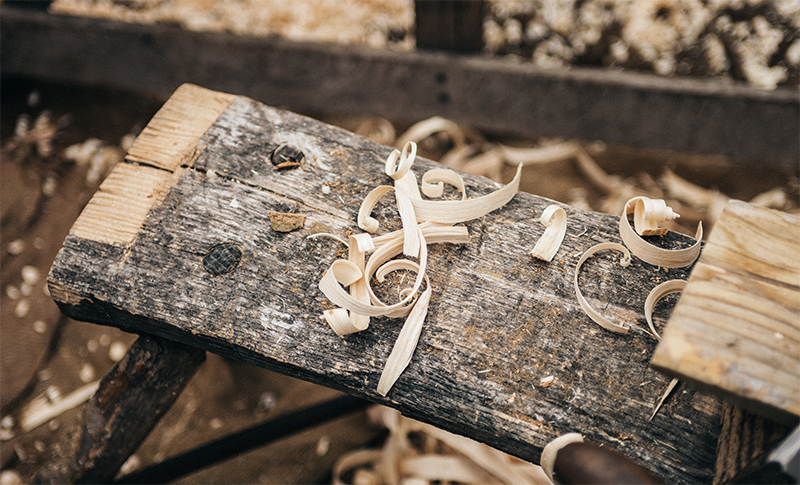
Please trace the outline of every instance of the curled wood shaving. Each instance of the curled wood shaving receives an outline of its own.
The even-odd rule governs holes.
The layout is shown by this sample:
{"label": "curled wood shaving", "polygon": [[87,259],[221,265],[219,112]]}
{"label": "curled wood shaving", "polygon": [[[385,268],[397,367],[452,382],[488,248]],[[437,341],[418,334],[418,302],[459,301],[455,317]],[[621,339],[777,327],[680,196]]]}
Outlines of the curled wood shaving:
{"label": "curled wood shaving", "polygon": [[[691,247],[674,250],[668,250],[654,246],[643,240],[637,231],[642,230],[645,235],[652,233],[659,234],[658,229],[653,229],[657,224],[671,217],[672,211],[664,210],[666,206],[663,202],[659,203],[645,197],[634,197],[627,201],[620,217],[619,224],[620,234],[624,243],[635,256],[652,265],[673,268],[690,266],[700,254],[702,234],[702,223],[699,223],[695,236],[696,242]],[[631,226],[627,215],[634,212],[634,221],[640,221],[640,226],[636,231]]]}
{"label": "curled wood shaving", "polygon": [[522,165],[519,165],[512,181],[504,187],[484,196],[462,200],[424,200],[420,198],[411,200],[417,217],[421,221],[427,221],[451,224],[463,222],[481,217],[507,204],[518,191],[521,174]]}
{"label": "curled wood shaving", "polygon": [[[405,417],[395,410],[383,407],[374,407],[369,412],[390,430],[390,434],[381,450],[358,450],[341,457],[333,467],[333,484],[345,485],[344,477],[352,473],[350,483],[389,484],[412,483],[451,482],[470,484],[552,484],[540,467],[517,459],[497,450],[472,440]],[[409,438],[410,433],[420,434],[425,447],[418,450]]]}
{"label": "curled wood shaving", "polygon": [[623,257],[620,261],[621,267],[627,267],[630,263],[631,258],[628,249],[621,245],[616,243],[606,242],[594,246],[588,249],[582,256],[576,266],[574,278],[574,285],[577,298],[581,307],[588,316],[596,323],[606,329],[616,333],[626,334],[631,325],[621,325],[613,322],[605,317],[592,307],[581,293],[578,282],[578,277],[582,265],[589,257],[598,252],[604,250],[614,250],[622,253]]}
{"label": "curled wood shaving", "polygon": [[434,134],[442,132],[446,133],[452,140],[456,148],[464,146],[466,142],[466,137],[464,132],[458,124],[450,120],[437,116],[416,123],[412,126],[396,140],[396,146],[403,146],[410,142],[419,142],[428,137]]}
{"label": "curled wood shaving", "polygon": [[[453,224],[485,215],[507,203],[518,191],[521,165],[512,183],[490,194],[473,199],[467,199],[464,181],[460,175],[451,170],[437,169],[430,171],[423,176],[422,191],[429,196],[442,196],[444,182],[453,186],[463,194],[461,200],[423,200],[415,175],[411,168],[417,153],[416,143],[409,141],[399,150],[392,150],[385,163],[385,173],[394,180],[394,186],[382,185],[371,190],[360,207],[357,218],[358,226],[368,233],[351,236],[347,243],[349,250],[348,260],[336,260],[324,274],[319,284],[320,290],[337,308],[324,311],[323,318],[339,336],[367,329],[371,316],[406,317],[405,323],[384,368],[377,390],[382,395],[386,395],[409,363],[416,347],[431,297],[432,290],[429,281],[423,293],[419,293],[426,276],[427,258],[427,244],[440,242],[465,243],[470,239],[465,227]],[[376,296],[369,282],[374,274],[381,283],[387,273],[398,269],[410,270],[416,273],[413,285],[400,291],[400,300],[392,304],[385,303]],[[393,190],[403,229],[374,238],[370,233],[376,232],[381,224],[370,214],[380,199]],[[401,253],[412,258],[418,258],[419,263],[405,259],[390,261]],[[371,252],[371,256],[366,261],[366,254]]]}
{"label": "curled wood shaving", "polygon": [[543,212],[540,220],[546,229],[534,247],[530,254],[532,256],[545,261],[551,261],[560,247],[566,232],[566,213],[564,209],[554,204],[547,207]]}
{"label": "curled wood shaving", "polygon": [[662,283],[653,288],[649,294],[645,302],[644,309],[645,316],[650,329],[655,338],[660,341],[661,337],[656,330],[652,320],[652,314],[655,306],[660,299],[669,294],[683,291],[686,286],[687,282],[683,280],[679,280],[669,280]]}
{"label": "curled wood shaving", "polygon": [[[685,280],[669,280],[654,287],[649,294],[645,302],[644,309],[645,316],[650,329],[655,338],[660,341],[661,337],[656,330],[652,320],[652,314],[655,306],[660,299],[669,294],[683,291],[687,284]],[[648,420],[653,419],[667,398],[679,382],[678,378],[673,378],[662,395]]]}
{"label": "curled wood shaving", "polygon": [[543,450],[540,461],[541,461],[541,466],[544,472],[549,479],[555,481],[553,477],[555,462],[556,457],[559,451],[569,444],[583,442],[584,440],[582,436],[578,433],[566,433],[547,444]]}

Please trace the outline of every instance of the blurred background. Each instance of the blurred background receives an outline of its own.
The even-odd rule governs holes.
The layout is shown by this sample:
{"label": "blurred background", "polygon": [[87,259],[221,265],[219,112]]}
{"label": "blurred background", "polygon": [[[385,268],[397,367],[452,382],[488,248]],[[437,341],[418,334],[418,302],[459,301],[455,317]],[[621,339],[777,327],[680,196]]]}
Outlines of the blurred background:
{"label": "blurred background", "polygon": [[[710,229],[729,197],[796,214],[800,200],[800,161],[797,153],[800,64],[800,2],[785,0],[497,0],[481,2],[431,2],[404,0],[57,0],[0,3],[2,26],[0,133],[0,262],[0,356],[1,360],[0,483],[25,483],[51,454],[53,444],[77,414],[75,406],[31,429],[25,418],[43,405],[55,405],[99,380],[124,354],[136,335],[63,318],[47,293],[44,279],[74,219],[144,126],[178,85],[207,78],[177,57],[166,59],[175,70],[163,69],[162,56],[179,56],[182,41],[211,56],[224,44],[230,57],[247,58],[255,48],[290,51],[298,46],[339,59],[349,56],[403,64],[414,80],[416,65],[432,62],[467,70],[475,59],[499,80],[510,73],[550,81],[563,96],[563,110],[555,103],[554,126],[580,125],[581,109],[568,103],[575,90],[611,86],[618,92],[646,98],[668,92],[676,104],[703,97],[700,106],[687,102],[674,124],[658,125],[654,136],[594,138],[592,130],[544,129],[536,124],[503,129],[501,111],[486,114],[485,123],[458,106],[463,96],[483,96],[459,91],[459,80],[437,74],[437,83],[456,85],[436,99],[396,107],[354,97],[342,87],[341,98],[315,104],[298,102],[300,95],[262,66],[215,60],[231,69],[216,72],[211,87],[306,114],[393,146],[410,138],[419,142],[422,156],[507,183],[517,162],[524,161],[522,190],[584,208],[615,214],[633,193],[666,199],[683,216],[672,229],[691,234],[700,220]],[[211,354],[172,408],[122,470],[127,474],[197,445],[339,394],[330,390]],[[361,411],[182,478],[184,483],[321,483],[329,481],[334,461],[348,451],[381,445],[386,430]],[[669,145],[671,131],[687,133],[683,120],[699,116],[757,148],[720,150],[700,139]],[[654,109],[613,112],[610,117],[630,116],[629,125],[665,119]],[[73,32],[105,39],[140,39],[134,44],[97,44],[88,50]],[[725,119],[725,106],[734,106],[754,119]],[[377,84],[370,89],[395,100],[397,86]],[[353,83],[346,72],[338,81],[325,72],[318,82]],[[536,98],[533,92],[508,92],[512,98]],[[763,132],[779,141],[765,144]]]}

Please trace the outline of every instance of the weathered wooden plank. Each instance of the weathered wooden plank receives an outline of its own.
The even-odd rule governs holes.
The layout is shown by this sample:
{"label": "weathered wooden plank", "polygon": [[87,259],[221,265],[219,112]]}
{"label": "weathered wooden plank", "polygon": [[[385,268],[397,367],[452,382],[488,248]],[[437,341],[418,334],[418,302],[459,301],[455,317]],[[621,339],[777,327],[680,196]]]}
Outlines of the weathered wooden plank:
{"label": "weathered wooden plank", "polygon": [[800,156],[800,97],[793,87],[768,92],[741,85],[701,79],[664,78],[648,74],[597,69],[543,69],[527,64],[480,56],[453,56],[429,52],[400,52],[288,42],[278,39],[249,38],[227,34],[189,32],[163,25],[138,25],[94,19],[58,16],[3,7],[0,17],[0,67],[5,75],[22,75],[60,81],[108,85],[136,92],[169,94],[186,81],[214,89],[246,95],[266,103],[308,113],[381,116],[402,122],[415,122],[436,114],[482,130],[525,136],[557,136],[652,148],[729,155],[756,162],[796,163]]}
{"label": "weathered wooden plank", "polygon": [[664,333],[664,338],[653,357],[654,367],[690,380],[727,396],[734,402],[750,410],[784,421],[796,420],[800,412],[800,257],[800,218],[789,214],[755,207],[741,201],[732,201],[728,205],[714,229]]}
{"label": "weathered wooden plank", "polygon": [[123,463],[138,447],[164,413],[168,410],[205,358],[204,351],[157,337],[141,336],[131,347],[123,359],[102,379],[98,390],[82,409],[80,418],[56,446],[54,456],[32,478],[32,483],[110,483]]}
{"label": "weathered wooden plank", "polygon": [[[636,326],[628,335],[610,334],[583,315],[572,291],[573,270],[580,252],[601,241],[619,241],[616,218],[565,206],[570,222],[564,244],[551,264],[535,260],[527,254],[543,231],[537,217],[552,200],[519,193],[507,206],[469,224],[470,244],[430,246],[429,273],[434,290],[431,307],[412,363],[385,399],[376,393],[378,378],[400,328],[398,321],[377,317],[367,331],[339,338],[318,317],[330,305],[317,287],[321,275],[342,249],[328,239],[305,239],[311,233],[358,231],[354,219],[365,193],[388,180],[382,169],[390,148],[336,128],[238,96],[198,140],[191,167],[185,167],[160,202],[151,209],[134,241],[115,244],[69,235],[49,277],[51,293],[65,313],[88,321],[156,334],[399,408],[408,415],[482,441],[537,463],[544,444],[568,430],[584,433],[587,438],[620,451],[671,482],[711,481],[719,422],[719,401],[687,387],[669,400],[653,421],[646,420],[668,380],[648,367],[654,341]],[[645,324],[642,309],[647,290],[667,277],[688,277],[688,269],[660,271],[638,260],[623,271],[611,256],[601,254],[586,263],[579,281],[586,295],[613,318]],[[285,142],[305,152],[305,163],[297,169],[275,170],[269,159],[274,148]],[[305,214],[305,227],[285,234],[271,230],[269,211]],[[242,254],[225,273],[205,264],[210,250],[226,243]],[[494,191],[495,184],[481,177],[464,176],[471,197]],[[391,229],[397,227],[394,207],[380,203],[374,215]],[[666,246],[684,245],[690,240],[673,234],[663,239]],[[420,158],[417,171],[438,166]],[[548,375],[556,379],[547,387],[538,383]]]}

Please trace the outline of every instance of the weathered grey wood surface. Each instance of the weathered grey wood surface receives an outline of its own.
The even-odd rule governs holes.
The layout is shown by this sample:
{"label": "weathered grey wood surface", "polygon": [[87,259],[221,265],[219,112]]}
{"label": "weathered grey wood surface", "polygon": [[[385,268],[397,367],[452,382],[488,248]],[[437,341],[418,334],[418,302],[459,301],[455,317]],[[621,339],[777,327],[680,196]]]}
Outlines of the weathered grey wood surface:
{"label": "weathered grey wood surface", "polygon": [[[343,249],[330,239],[306,239],[312,233],[358,231],[354,221],[362,198],[375,186],[389,182],[382,169],[390,148],[325,124],[249,100],[183,86],[154,118],[129,152],[129,160],[114,170],[131,178],[123,191],[116,188],[122,177],[112,175],[69,236],[49,275],[51,293],[64,312],[75,318],[159,335],[399,408],[408,415],[481,441],[537,463],[543,446],[558,435],[573,431],[619,451],[671,482],[709,482],[713,476],[720,405],[717,399],[682,386],[652,421],[646,420],[668,380],[648,367],[655,340],[638,329],[645,324],[642,310],[647,291],[665,278],[686,278],[688,270],[661,271],[638,260],[623,271],[613,255],[601,253],[587,262],[579,279],[585,294],[610,317],[639,324],[627,335],[611,334],[590,321],[579,308],[571,284],[579,253],[602,241],[619,241],[616,217],[565,207],[570,221],[564,244],[551,264],[538,261],[527,255],[544,230],[537,218],[551,201],[520,192],[506,207],[466,224],[472,239],[468,245],[430,245],[429,273],[435,292],[413,361],[385,399],[375,392],[380,374],[402,322],[377,317],[367,331],[341,338],[318,318],[330,305],[316,286],[322,274]],[[233,271],[215,276],[204,269],[204,258],[213,246],[227,241],[242,250],[241,260]],[[268,160],[273,148],[287,142],[306,153],[303,167],[277,171]],[[297,212],[306,216],[304,228],[286,234],[271,230],[267,212]],[[149,204],[153,207],[135,223],[104,227],[102,212],[138,213]],[[465,176],[471,197],[494,191],[495,184],[481,177]],[[376,218],[396,227],[397,212],[388,204],[378,205]],[[686,244],[686,238],[672,235],[664,244]],[[436,164],[418,159],[417,173]],[[541,378],[555,376],[550,386],[540,386]]]}
{"label": "weathered grey wood surface", "polygon": [[267,103],[307,113],[380,116],[403,122],[414,122],[436,115],[483,130],[530,137],[551,136],[595,140],[641,147],[729,155],[754,162],[796,163],[800,154],[800,98],[795,87],[769,91],[706,79],[665,78],[650,74],[599,69],[543,69],[527,64],[484,56],[455,56],[430,52],[407,53],[239,36],[231,34],[185,31],[173,26],[132,24],[89,18],[69,17],[2,7],[0,18],[0,68],[5,75],[28,76],[64,82],[98,84],[140,92],[168,95],[184,82],[242,94]]}

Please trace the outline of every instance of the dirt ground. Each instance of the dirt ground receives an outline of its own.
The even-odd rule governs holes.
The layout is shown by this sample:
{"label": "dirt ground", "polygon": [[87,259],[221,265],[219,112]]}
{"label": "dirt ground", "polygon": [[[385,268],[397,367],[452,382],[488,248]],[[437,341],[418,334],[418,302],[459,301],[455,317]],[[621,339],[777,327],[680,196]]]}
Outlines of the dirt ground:
{"label": "dirt ground", "polygon": [[[0,199],[2,214],[0,230],[0,357],[2,361],[0,444],[1,483],[25,482],[50,455],[54,443],[77,416],[77,409],[69,410],[31,430],[22,430],[23,413],[36,399],[57,402],[74,391],[102,377],[137,337],[115,329],[74,321],[61,316],[45,290],[45,279],[49,268],[73,221],[99,185],[101,177],[87,176],[96,166],[65,160],[64,148],[96,137],[106,146],[118,147],[125,135],[138,133],[165,100],[102,89],[52,84],[22,79],[2,79],[2,151]],[[187,449],[297,409],[339,395],[330,390],[209,354],[206,362],[158,426],[124,467],[125,473],[142,468]],[[379,442],[384,432],[359,412],[179,479],[179,483],[322,483],[328,480],[332,464],[343,452]],[[776,187],[785,196],[778,208],[796,212],[800,198],[798,167],[738,163],[724,158],[591,145],[587,147],[602,168],[641,189],[659,189],[666,168],[698,186],[747,201]],[[573,163],[567,161],[526,168],[522,189],[563,202],[581,202],[599,211],[608,195],[591,183]],[[53,122],[52,148],[14,134],[20,116],[27,115],[32,123],[47,109]],[[421,145],[434,159],[443,149],[435,141]],[[355,130],[360,120],[330,120],[346,128]],[[519,145],[526,140],[501,140]],[[708,215],[698,210],[695,220]]]}

